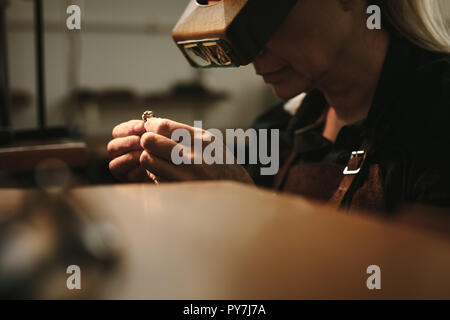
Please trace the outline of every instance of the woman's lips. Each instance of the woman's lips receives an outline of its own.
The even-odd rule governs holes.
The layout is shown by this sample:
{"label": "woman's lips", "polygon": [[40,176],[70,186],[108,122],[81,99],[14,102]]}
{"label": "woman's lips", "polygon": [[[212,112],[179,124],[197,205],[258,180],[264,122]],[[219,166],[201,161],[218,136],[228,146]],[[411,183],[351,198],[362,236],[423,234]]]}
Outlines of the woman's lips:
{"label": "woman's lips", "polygon": [[283,68],[279,69],[278,71],[262,74],[261,75],[266,83],[269,84],[275,84],[281,81],[285,75],[289,70],[288,66]]}

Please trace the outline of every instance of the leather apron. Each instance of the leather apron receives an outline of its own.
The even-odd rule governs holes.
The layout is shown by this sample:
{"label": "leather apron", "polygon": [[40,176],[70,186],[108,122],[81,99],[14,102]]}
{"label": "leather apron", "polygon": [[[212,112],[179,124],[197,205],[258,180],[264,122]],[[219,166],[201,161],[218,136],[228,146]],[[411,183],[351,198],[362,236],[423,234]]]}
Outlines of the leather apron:
{"label": "leather apron", "polygon": [[369,164],[367,157],[370,151],[371,144],[368,140],[364,140],[360,149],[353,152],[346,166],[330,162],[298,162],[298,153],[294,150],[287,159],[274,180],[274,188],[281,191],[301,195],[316,200],[327,203],[345,210],[355,210],[384,211],[386,207],[385,198],[383,192],[381,171],[378,164]]}

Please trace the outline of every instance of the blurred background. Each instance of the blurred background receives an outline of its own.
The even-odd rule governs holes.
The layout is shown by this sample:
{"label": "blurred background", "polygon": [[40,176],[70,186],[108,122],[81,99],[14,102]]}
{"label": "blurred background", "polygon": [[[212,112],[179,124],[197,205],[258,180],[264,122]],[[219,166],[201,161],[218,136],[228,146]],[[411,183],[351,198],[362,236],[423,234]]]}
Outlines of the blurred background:
{"label": "blurred background", "polygon": [[[122,122],[140,117],[144,110],[151,109],[159,116],[193,125],[193,120],[203,120],[204,128],[248,128],[256,116],[272,105],[276,98],[271,89],[255,74],[252,65],[236,69],[199,71],[190,67],[171,39],[171,31],[187,4],[187,0],[69,0],[42,0],[43,34],[43,65],[46,117],[46,126],[69,129],[70,137],[86,143],[88,155],[88,172],[87,183],[103,183],[114,182],[105,169],[107,163],[106,144],[110,140],[112,128]],[[36,26],[34,0],[8,0],[5,11],[7,59],[11,99],[10,112],[10,127],[15,132],[35,130],[38,125],[37,103]],[[66,27],[67,7],[72,4],[80,5],[81,11],[81,30],[70,30]],[[1,186],[15,186],[30,185],[25,176],[19,177],[16,171],[16,176],[3,182]]]}
{"label": "blurred background", "polygon": [[[203,128],[248,128],[254,119],[277,100],[271,89],[255,74],[252,66],[222,70],[198,70],[191,68],[172,40],[171,31],[186,7],[188,0],[0,0],[1,15],[0,58],[1,87],[9,88],[7,98],[1,90],[1,105],[10,105],[0,111],[0,187],[35,187],[43,177],[39,172],[63,169],[63,174],[59,173],[51,177],[61,183],[61,178],[70,185],[116,183],[109,172],[106,147],[114,126],[127,120],[139,118],[144,110],[153,110],[156,115],[192,125],[194,120],[203,120]],[[81,9],[81,30],[69,30],[66,25],[68,5],[77,4]],[[450,14],[450,0],[440,0],[444,10]]]}

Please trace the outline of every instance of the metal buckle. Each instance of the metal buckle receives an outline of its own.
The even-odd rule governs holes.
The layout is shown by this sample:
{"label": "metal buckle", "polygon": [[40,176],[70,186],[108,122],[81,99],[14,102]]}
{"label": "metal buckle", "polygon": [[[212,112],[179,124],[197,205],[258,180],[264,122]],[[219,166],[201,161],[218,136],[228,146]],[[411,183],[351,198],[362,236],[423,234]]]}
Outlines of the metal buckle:
{"label": "metal buckle", "polygon": [[366,157],[366,152],[364,151],[356,151],[352,152],[349,162],[356,158],[362,158],[359,162],[358,166],[356,169],[350,170],[347,164],[343,172],[344,175],[355,175],[359,173],[362,167]]}

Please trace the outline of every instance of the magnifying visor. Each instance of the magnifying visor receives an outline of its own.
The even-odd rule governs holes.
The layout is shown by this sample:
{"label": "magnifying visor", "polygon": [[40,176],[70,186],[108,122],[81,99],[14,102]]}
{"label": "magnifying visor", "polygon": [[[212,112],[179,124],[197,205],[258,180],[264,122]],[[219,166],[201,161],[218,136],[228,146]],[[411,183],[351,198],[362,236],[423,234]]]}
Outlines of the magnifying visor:
{"label": "magnifying visor", "polygon": [[220,68],[237,67],[251,63],[283,22],[297,0],[190,0],[184,13],[173,30],[172,37],[190,64],[197,68]]}

